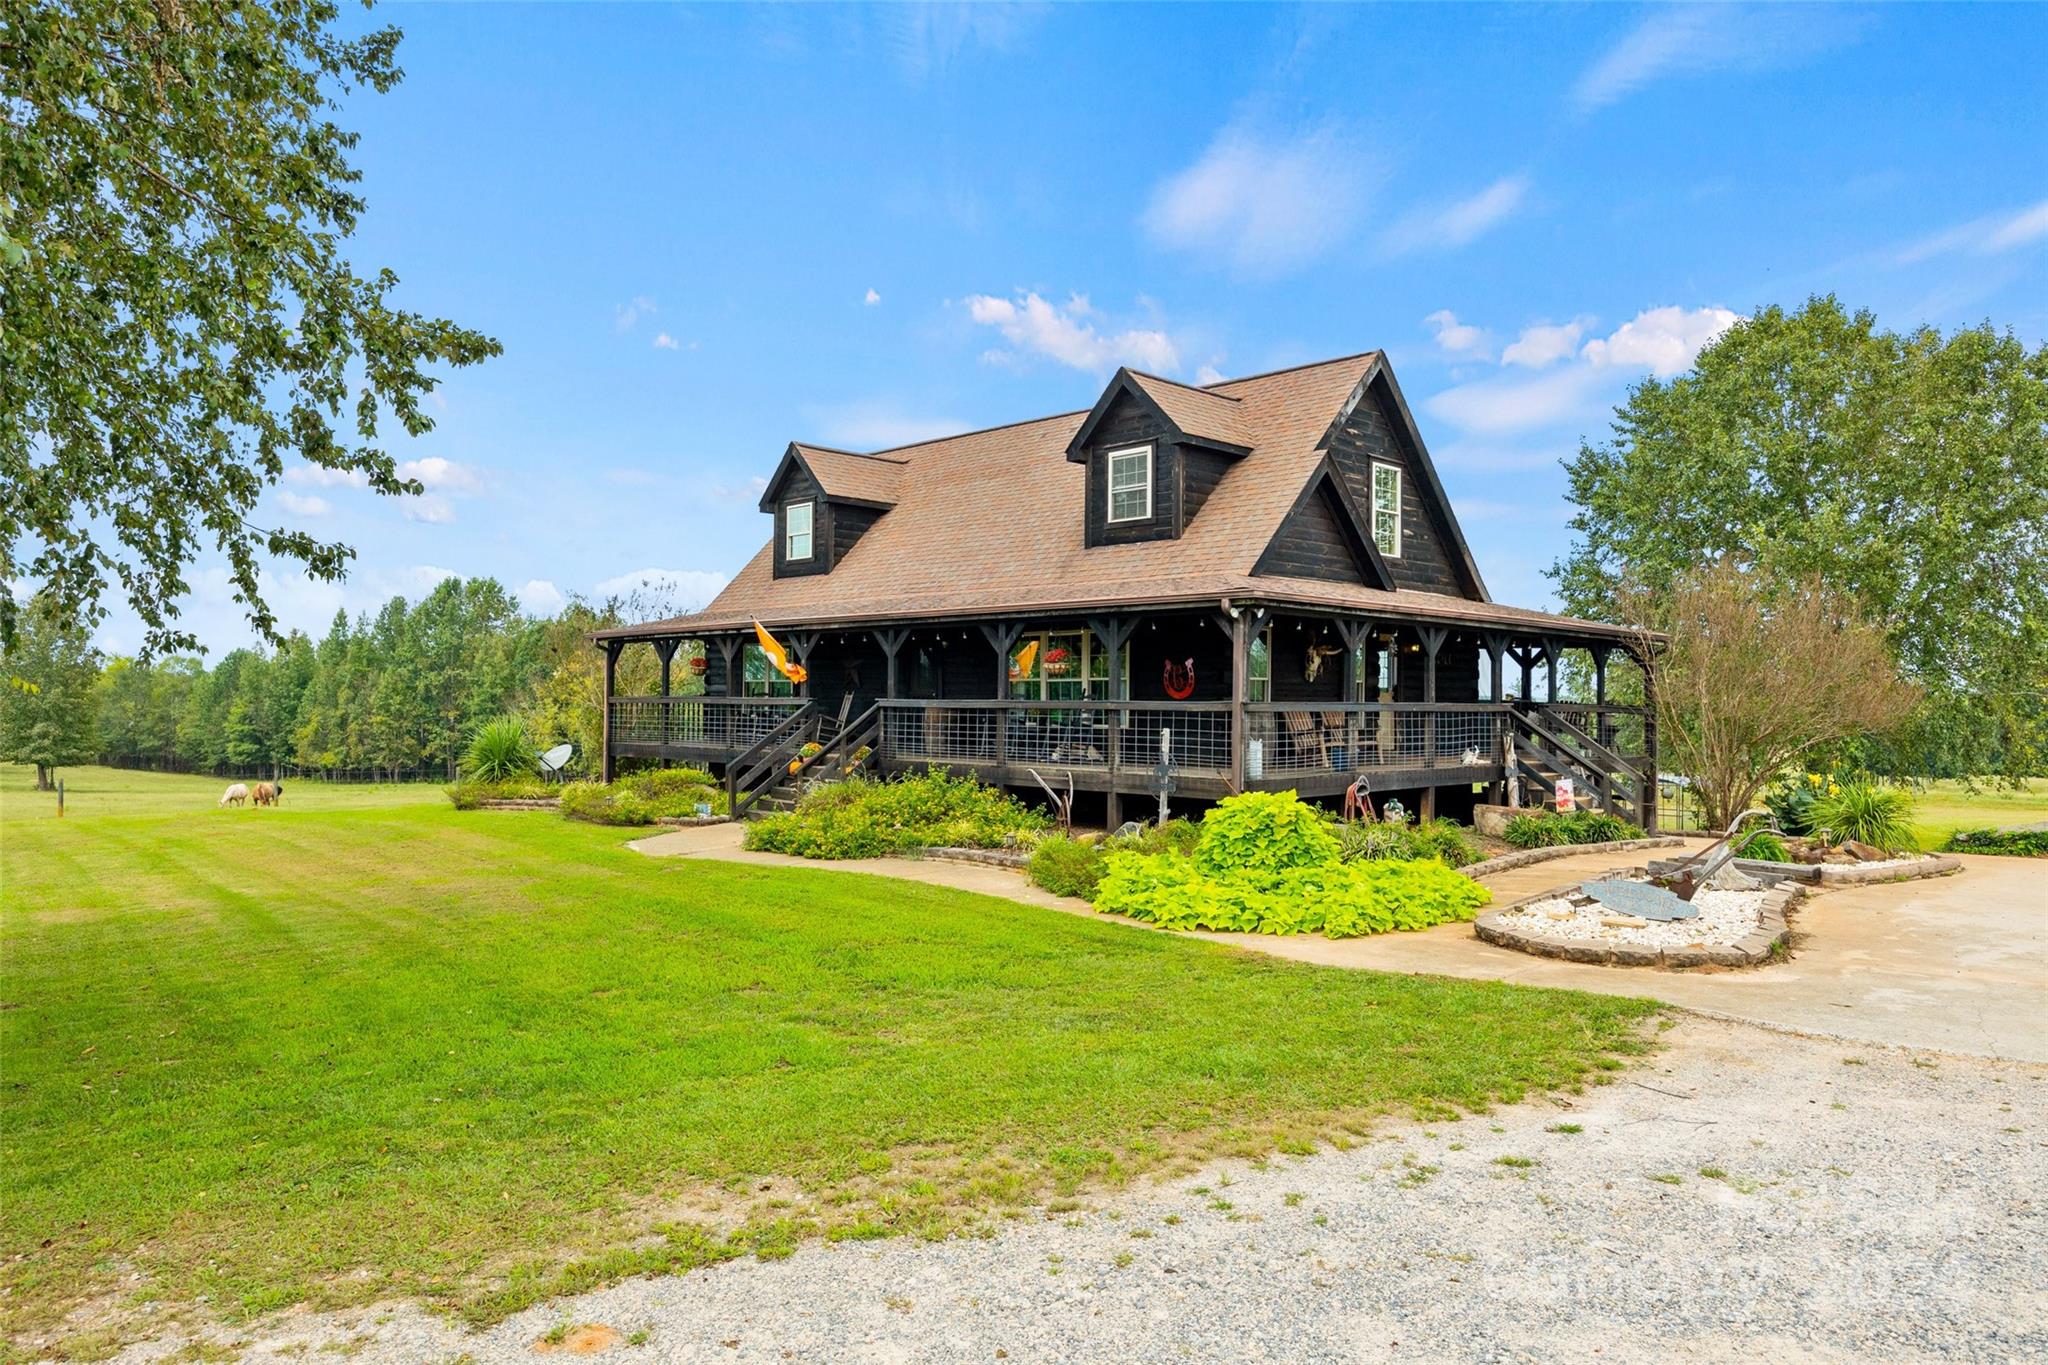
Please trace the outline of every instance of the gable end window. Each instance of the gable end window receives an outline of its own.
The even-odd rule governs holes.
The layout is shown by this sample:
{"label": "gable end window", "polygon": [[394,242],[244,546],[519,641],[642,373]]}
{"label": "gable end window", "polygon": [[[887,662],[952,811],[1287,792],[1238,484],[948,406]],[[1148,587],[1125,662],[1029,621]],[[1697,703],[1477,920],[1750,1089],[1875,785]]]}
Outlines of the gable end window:
{"label": "gable end window", "polygon": [[1152,516],[1153,448],[1150,444],[1109,451],[1106,457],[1108,476],[1108,520],[1111,524],[1147,520]]}
{"label": "gable end window", "polygon": [[1397,466],[1374,462],[1372,466],[1372,532],[1377,548],[1385,558],[1398,558],[1401,553],[1401,492],[1402,470]]}
{"label": "gable end window", "polygon": [[784,513],[785,559],[792,562],[811,559],[813,552],[813,525],[814,503],[808,501],[788,504]]}

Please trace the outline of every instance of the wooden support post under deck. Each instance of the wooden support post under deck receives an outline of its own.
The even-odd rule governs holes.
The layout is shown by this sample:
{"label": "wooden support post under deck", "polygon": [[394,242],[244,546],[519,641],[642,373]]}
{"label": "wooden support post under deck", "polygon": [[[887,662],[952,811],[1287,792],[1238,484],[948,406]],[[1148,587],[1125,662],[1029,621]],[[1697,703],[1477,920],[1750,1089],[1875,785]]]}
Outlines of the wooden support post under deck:
{"label": "wooden support post under deck", "polygon": [[605,658],[603,678],[601,779],[607,784],[614,780],[615,765],[610,742],[611,728],[611,712],[616,680],[616,669],[623,642],[616,640],[608,640],[603,643]]}
{"label": "wooden support post under deck", "polygon": [[[1449,634],[1445,627],[1419,627],[1418,632],[1424,651],[1423,701],[1432,706],[1438,700],[1438,655]],[[1437,759],[1437,713],[1432,709],[1424,712],[1424,765],[1433,767]],[[1435,785],[1431,783],[1423,787],[1420,805],[1420,816],[1426,820],[1435,817]]]}

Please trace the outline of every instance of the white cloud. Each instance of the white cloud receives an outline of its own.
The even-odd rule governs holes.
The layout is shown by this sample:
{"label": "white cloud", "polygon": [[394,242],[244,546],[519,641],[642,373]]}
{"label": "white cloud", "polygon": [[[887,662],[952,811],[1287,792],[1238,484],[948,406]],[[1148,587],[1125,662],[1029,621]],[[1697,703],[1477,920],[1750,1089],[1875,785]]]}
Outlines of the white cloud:
{"label": "white cloud", "polygon": [[655,301],[646,296],[636,296],[626,304],[618,306],[615,310],[615,329],[622,333],[632,329],[641,318],[654,315],[658,311]]}
{"label": "white cloud", "polygon": [[418,480],[430,492],[461,494],[475,494],[484,491],[484,481],[481,470],[436,456],[401,462],[396,469],[401,478]]}
{"label": "white cloud", "polygon": [[1490,347],[1490,337],[1484,329],[1461,323],[1450,309],[1441,309],[1424,318],[1423,323],[1431,328],[1438,346],[1442,351],[1451,356],[1484,358]]}
{"label": "white cloud", "polygon": [[1199,385],[1211,385],[1224,382],[1227,377],[1213,364],[1204,363],[1196,371],[1195,382]]}
{"label": "white cloud", "polygon": [[1982,217],[1932,235],[1898,249],[1889,257],[1893,265],[1908,265],[1946,254],[1961,253],[1992,255],[2023,247],[2048,237],[2048,199],[2015,211]]}
{"label": "white cloud", "polygon": [[881,301],[881,297],[877,290],[871,287],[866,290],[863,300],[865,306],[877,306]]}
{"label": "white cloud", "polygon": [[672,335],[665,331],[661,331],[654,336],[651,343],[652,347],[657,349],[676,350],[680,349],[680,344]]}
{"label": "white cloud", "polygon": [[1189,251],[1245,275],[1270,277],[1300,268],[1337,244],[1351,229],[1363,207],[1377,162],[1329,127],[1272,138],[1236,125],[1224,129],[1194,164],[1160,182],[1141,221],[1151,238],[1167,246]]}
{"label": "white cloud", "polygon": [[1382,237],[1383,250],[1396,255],[1417,251],[1450,249],[1468,244],[1514,213],[1524,201],[1530,182],[1526,174],[1503,177],[1471,197],[1451,204],[1404,214]]}
{"label": "white cloud", "polygon": [[288,490],[280,490],[277,495],[278,504],[286,511],[294,515],[304,517],[323,517],[332,513],[332,506],[327,500],[316,495],[301,495]]}
{"label": "white cloud", "polygon": [[1728,4],[1674,6],[1655,10],[1596,61],[1578,78],[1570,100],[1581,113],[1590,113],[1663,78],[1731,70],[1752,72],[1792,66],[1822,51],[1853,40],[1865,21],[1860,15],[1814,6],[1757,8]]}
{"label": "white cloud", "polygon": [[528,614],[540,616],[552,615],[566,603],[566,597],[552,581],[533,578],[517,591],[516,596],[521,606]]}
{"label": "white cloud", "polygon": [[1606,338],[1587,341],[1581,355],[1594,366],[1628,366],[1648,369],[1661,378],[1668,378],[1689,368],[1701,349],[1742,318],[1726,308],[1713,307],[1690,310],[1672,306],[1644,311]]}
{"label": "white cloud", "polygon": [[631,572],[601,581],[593,585],[594,596],[601,601],[610,597],[638,597],[642,602],[671,607],[678,613],[700,609],[720,592],[729,580],[724,572],[649,568]]}
{"label": "white cloud", "polygon": [[935,70],[943,71],[964,53],[977,51],[1006,52],[1019,44],[1042,20],[1046,7],[1033,5],[1003,5],[976,3],[883,6],[872,13],[885,41],[893,48],[904,75],[916,82]]}
{"label": "white cloud", "polygon": [[417,497],[409,497],[401,500],[401,506],[404,517],[408,520],[431,524],[446,524],[455,521],[454,507],[448,499],[438,494],[430,493]]}
{"label": "white cloud", "polygon": [[1491,378],[1461,385],[1435,395],[1425,404],[1430,412],[1464,431],[1488,437],[1553,426],[1586,413],[1591,399],[1606,380],[1596,367],[1581,365],[1563,368],[1534,379]]}
{"label": "white cloud", "polygon": [[[1018,352],[1042,356],[1083,371],[1100,372],[1126,364],[1139,369],[1164,373],[1178,366],[1179,356],[1175,345],[1164,330],[1137,328],[1111,334],[1098,331],[1088,296],[1076,293],[1064,305],[1054,306],[1034,291],[1022,293],[1014,300],[976,294],[964,300],[975,323],[995,327]],[[1015,353],[995,350],[984,357],[999,363],[1015,359]]]}
{"label": "white cloud", "polygon": [[[1587,320],[1529,328],[1502,353],[1502,364],[1538,368],[1556,365],[1538,377],[1526,378],[1502,374],[1453,387],[1431,397],[1424,406],[1436,416],[1467,433],[1488,437],[1591,422],[1617,395],[1620,384],[1645,369],[1665,379],[1690,367],[1700,349],[1740,319],[1733,311],[1717,307],[1687,309],[1673,306],[1646,310],[1605,337],[1590,339],[1573,351]],[[1512,468],[1513,452],[1496,466]]]}
{"label": "white cloud", "polygon": [[1589,320],[1581,318],[1562,324],[1538,324],[1523,329],[1517,340],[1505,347],[1501,355],[1501,362],[1539,370],[1574,354]]}
{"label": "white cloud", "polygon": [[337,470],[315,465],[302,463],[286,469],[283,474],[284,481],[307,486],[328,488],[343,487],[365,488],[369,485],[367,475],[358,470]]}
{"label": "white cloud", "polygon": [[[959,433],[973,425],[945,415],[910,412],[888,399],[868,398],[837,405],[806,406],[802,411],[823,443],[859,450],[886,449]],[[754,489],[752,496],[758,498],[760,489]]]}

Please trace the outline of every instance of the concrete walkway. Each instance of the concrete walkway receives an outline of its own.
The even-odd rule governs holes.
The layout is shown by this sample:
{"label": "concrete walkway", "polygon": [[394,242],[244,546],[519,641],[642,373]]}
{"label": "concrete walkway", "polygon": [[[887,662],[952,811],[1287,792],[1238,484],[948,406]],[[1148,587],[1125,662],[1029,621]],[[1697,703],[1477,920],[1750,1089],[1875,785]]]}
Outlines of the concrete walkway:
{"label": "concrete walkway", "polygon": [[[1844,889],[1809,896],[1795,912],[1792,960],[1748,971],[1680,972],[1595,966],[1539,958],[1482,943],[1467,924],[1356,939],[1207,933],[1198,936],[1292,960],[1340,967],[1427,974],[1651,997],[1684,1007],[1768,1027],[1912,1048],[2048,1063],[2048,869],[2029,859],[1964,856],[1964,872],[1945,878]],[[683,856],[890,876],[988,894],[1070,913],[1096,915],[1085,902],[1050,895],[1005,868],[933,860],[883,859],[830,864],[741,850],[738,825],[686,829],[637,841],[629,846],[654,856]],[[1498,903],[1558,887],[1645,855],[1574,855],[1485,878]],[[1158,932],[1135,922],[1104,915],[1107,922]]]}

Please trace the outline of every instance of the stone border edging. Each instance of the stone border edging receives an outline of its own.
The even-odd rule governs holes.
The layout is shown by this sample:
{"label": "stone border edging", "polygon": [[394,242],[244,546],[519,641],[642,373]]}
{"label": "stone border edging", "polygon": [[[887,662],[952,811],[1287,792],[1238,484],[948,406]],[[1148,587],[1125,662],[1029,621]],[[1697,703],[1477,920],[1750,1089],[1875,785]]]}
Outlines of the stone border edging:
{"label": "stone border edging", "polygon": [[477,802],[471,809],[488,810],[559,810],[560,798],[505,798],[503,799],[488,799]]}
{"label": "stone border edging", "polygon": [[1929,855],[1910,865],[1882,864],[1820,864],[1784,863],[1738,858],[1733,863],[1739,870],[1761,877],[1774,877],[1826,888],[1908,881],[1955,874],[1963,869],[1959,859],[1946,855]]}
{"label": "stone border edging", "polygon": [[1654,836],[1641,839],[1572,845],[1560,845],[1520,851],[1473,863],[1457,870],[1476,880],[1488,875],[1559,858],[1584,853],[1629,852],[1657,848],[1684,847],[1684,840],[1675,836]]}
{"label": "stone border edging", "polygon": [[1014,850],[992,850],[955,847],[934,847],[923,850],[921,856],[934,859],[996,866],[1018,870],[1026,869],[1030,861],[1030,853]]}
{"label": "stone border edging", "polygon": [[657,817],[657,824],[670,827],[698,827],[730,823],[731,816],[714,814],[710,816],[701,816]]}
{"label": "stone border edging", "polygon": [[[1481,914],[1474,922],[1475,935],[1489,944],[1541,956],[1594,965],[1682,969],[1702,967],[1749,967],[1767,963],[1788,932],[1787,912],[1805,893],[1802,886],[1789,884],[1767,892],[1759,914],[1760,925],[1735,944],[1700,947],[1659,948],[1641,944],[1607,943],[1529,933],[1505,927],[1500,921],[1503,915],[1534,903],[1555,898],[1571,888],[1554,888],[1529,895]],[[1614,869],[1582,880],[1643,874],[1643,868]]]}

